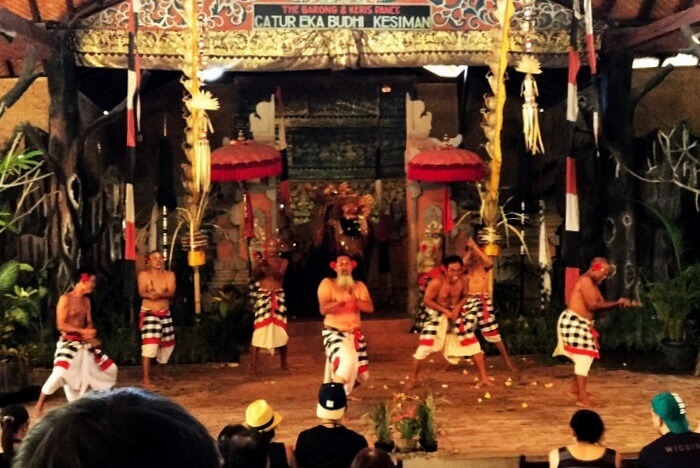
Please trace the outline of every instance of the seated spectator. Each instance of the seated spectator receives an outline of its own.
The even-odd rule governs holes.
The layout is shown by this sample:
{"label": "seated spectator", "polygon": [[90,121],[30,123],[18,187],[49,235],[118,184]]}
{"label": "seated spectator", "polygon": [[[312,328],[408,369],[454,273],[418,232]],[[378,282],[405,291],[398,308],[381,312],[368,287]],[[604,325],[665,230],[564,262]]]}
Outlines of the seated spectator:
{"label": "seated spectator", "polygon": [[270,463],[269,468],[283,468],[296,467],[293,449],[282,443],[271,441],[275,436],[275,427],[278,426],[282,419],[281,413],[274,411],[266,401],[261,399],[252,403],[246,408],[245,421],[244,426],[260,433],[266,441],[265,445],[268,447],[268,456]]}
{"label": "seated spectator", "polygon": [[228,425],[222,430],[217,439],[217,444],[223,460],[222,468],[235,468],[239,467],[256,468],[268,468],[268,442],[262,433],[251,429],[241,424],[236,425]]}
{"label": "seated spectator", "polygon": [[584,466],[598,468],[619,468],[621,464],[621,455],[614,450],[603,446],[600,442],[603,436],[605,428],[602,420],[596,412],[588,410],[579,410],[571,418],[570,425],[575,440],[574,444],[552,450],[549,455],[550,468],[556,468],[579,467]]}
{"label": "seated spectator", "polygon": [[21,445],[14,461],[15,466],[26,468],[144,468],[161,467],[216,468],[220,467],[220,457],[214,441],[202,424],[179,405],[161,396],[137,388],[123,388],[112,391],[94,392],[48,413],[31,429]]}
{"label": "seated spectator", "polygon": [[652,415],[652,423],[661,436],[643,448],[638,459],[638,466],[646,468],[673,467],[700,467],[700,434],[691,432],[686,415],[686,406],[678,394],[665,392],[657,394],[651,401]]}
{"label": "seated spectator", "polygon": [[368,446],[363,436],[345,427],[341,423],[347,407],[347,397],[343,385],[339,383],[326,383],[320,386],[319,395],[319,400],[316,413],[318,418],[323,421],[320,425],[304,431],[299,434],[295,448],[296,460],[300,468],[348,468],[359,451]]}
{"label": "seated spectator", "polygon": [[350,468],[396,468],[389,454],[381,449],[371,448],[368,447],[361,450],[355,457]]}
{"label": "seated spectator", "polygon": [[14,455],[27,432],[29,425],[29,415],[25,407],[21,405],[8,405],[0,411],[0,425],[2,429],[2,435],[1,444],[3,452],[0,456],[0,468],[10,468]]}

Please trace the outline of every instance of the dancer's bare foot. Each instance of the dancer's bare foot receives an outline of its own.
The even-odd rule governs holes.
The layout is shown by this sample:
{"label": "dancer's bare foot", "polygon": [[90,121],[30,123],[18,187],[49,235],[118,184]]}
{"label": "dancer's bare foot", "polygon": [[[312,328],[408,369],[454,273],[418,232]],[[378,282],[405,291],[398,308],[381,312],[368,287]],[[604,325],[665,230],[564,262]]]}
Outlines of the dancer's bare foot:
{"label": "dancer's bare foot", "polygon": [[[577,400],[579,396],[577,391],[569,391],[568,393],[570,396],[576,398]],[[586,392],[585,395],[586,398],[588,398],[592,395],[591,394],[590,392]]]}
{"label": "dancer's bare foot", "polygon": [[477,388],[481,388],[483,386],[488,387],[492,387],[495,385],[494,384],[491,380],[487,378],[486,380],[482,379],[478,382],[476,386]]}
{"label": "dancer's bare foot", "polygon": [[347,395],[347,400],[357,402],[361,401],[363,400],[359,397],[351,395]]}

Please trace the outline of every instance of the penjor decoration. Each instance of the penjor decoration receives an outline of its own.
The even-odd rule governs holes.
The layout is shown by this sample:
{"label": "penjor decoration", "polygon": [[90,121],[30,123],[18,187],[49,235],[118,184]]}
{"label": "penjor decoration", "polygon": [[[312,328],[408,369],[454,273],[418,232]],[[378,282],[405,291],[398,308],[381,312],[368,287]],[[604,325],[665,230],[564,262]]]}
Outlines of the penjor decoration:
{"label": "penjor decoration", "polygon": [[201,313],[201,301],[199,267],[205,263],[205,253],[200,243],[195,242],[199,233],[203,212],[206,208],[206,201],[210,186],[211,158],[208,133],[213,130],[206,111],[218,110],[219,106],[218,100],[209,92],[201,89],[203,85],[199,77],[206,62],[201,49],[205,46],[203,18],[203,0],[189,0],[184,3],[185,12],[184,19],[187,25],[188,47],[184,52],[182,70],[184,75],[182,82],[188,94],[183,100],[187,110],[185,117],[186,124],[184,150],[189,164],[182,165],[185,173],[183,183],[186,193],[184,210],[180,210],[189,226],[188,248],[188,264],[194,268],[195,312]]}
{"label": "penjor decoration", "polygon": [[482,199],[481,216],[485,226],[478,234],[479,240],[485,244],[485,252],[491,256],[497,256],[499,249],[497,242],[500,238],[497,232],[499,213],[498,201],[501,165],[502,165],[501,132],[503,124],[503,111],[506,99],[505,74],[508,62],[508,52],[510,45],[510,24],[514,11],[513,0],[497,0],[497,8],[494,14],[498,21],[498,26],[492,29],[493,43],[493,52],[487,62],[490,72],[486,75],[493,94],[485,96],[485,107],[482,111],[483,117],[482,127],[488,141],[485,145],[486,150],[491,158],[490,177],[486,184],[486,188],[480,190]]}

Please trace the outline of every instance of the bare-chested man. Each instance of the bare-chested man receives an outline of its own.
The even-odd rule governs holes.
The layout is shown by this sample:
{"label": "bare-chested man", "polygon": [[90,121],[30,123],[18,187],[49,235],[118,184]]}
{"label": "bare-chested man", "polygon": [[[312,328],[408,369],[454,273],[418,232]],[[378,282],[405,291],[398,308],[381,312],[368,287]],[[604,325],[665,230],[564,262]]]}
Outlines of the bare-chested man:
{"label": "bare-chested man", "polygon": [[495,319],[494,310],[491,295],[491,281],[488,274],[493,267],[492,259],[482,251],[472,237],[467,242],[463,259],[465,266],[465,286],[469,298],[466,304],[467,323],[473,327],[478,325],[480,331],[485,340],[495,345],[507,366],[512,372],[517,370],[509,355],[500,335],[498,325]]}
{"label": "bare-chested man", "polygon": [[142,387],[153,391],[156,387],[152,382],[150,373],[151,361],[154,357],[160,365],[167,363],[174,349],[175,337],[173,322],[170,313],[170,300],[174,297],[176,290],[176,282],[174,273],[164,270],[164,258],[161,252],[153,251],[148,254],[147,261],[147,269],[138,274],[138,287],[142,302],[139,321],[142,347],[142,366],[143,376]]}
{"label": "bare-chested man", "polygon": [[35,410],[37,418],[43,414],[46,397],[52,394],[62,386],[69,402],[77,399],[84,395],[88,388],[95,390],[109,390],[116,384],[117,366],[106,354],[102,353],[92,320],[90,300],[88,296],[96,287],[96,277],[91,271],[81,270],[78,274],[76,284],[73,289],[60,297],[56,311],[56,324],[60,334],[55,353],[53,371],[43,386]]}
{"label": "bare-chested man", "polygon": [[589,394],[586,389],[587,376],[594,359],[599,357],[599,349],[597,339],[598,334],[594,327],[594,319],[597,312],[615,307],[637,307],[642,305],[637,302],[626,298],[621,298],[616,301],[605,301],[599,289],[599,285],[605,280],[611,268],[606,258],[598,257],[592,260],[588,271],[579,277],[572,291],[566,310],[560,315],[557,326],[558,336],[558,344],[553,356],[564,355],[574,362],[574,379],[571,393],[577,397],[576,404],[580,406],[591,407],[592,403]]}
{"label": "bare-chested man", "polygon": [[492,384],[486,373],[484,355],[480,348],[478,339],[465,323],[463,309],[468,299],[462,275],[463,267],[462,259],[457,254],[443,258],[443,274],[431,280],[427,287],[424,298],[424,304],[429,318],[425,322],[420,335],[419,345],[414,355],[414,365],[412,378],[409,388],[413,388],[417,381],[421,362],[434,352],[442,351],[445,358],[451,363],[457,363],[461,357],[468,356],[472,357],[477,367],[481,384],[491,386]]}
{"label": "bare-chested man", "polygon": [[324,318],[323,342],[327,359],[324,382],[342,383],[348,396],[354,387],[365,382],[369,377],[367,351],[365,339],[360,330],[361,321],[360,316],[361,312],[370,313],[375,310],[366,285],[353,279],[352,271],[357,265],[348,255],[338,255],[336,262],[331,262],[331,267],[337,274],[336,279],[326,278],[319,284],[318,293],[320,311]]}
{"label": "bare-chested man", "polygon": [[287,355],[287,344],[288,340],[287,327],[287,310],[283,284],[284,275],[288,265],[288,260],[280,256],[280,241],[275,238],[270,238],[265,243],[262,257],[253,259],[253,278],[257,279],[251,286],[251,294],[254,312],[254,330],[252,338],[253,349],[251,363],[251,374],[256,375],[258,358],[260,349],[266,349],[273,353],[276,348],[280,348],[281,364],[282,369],[288,370]]}

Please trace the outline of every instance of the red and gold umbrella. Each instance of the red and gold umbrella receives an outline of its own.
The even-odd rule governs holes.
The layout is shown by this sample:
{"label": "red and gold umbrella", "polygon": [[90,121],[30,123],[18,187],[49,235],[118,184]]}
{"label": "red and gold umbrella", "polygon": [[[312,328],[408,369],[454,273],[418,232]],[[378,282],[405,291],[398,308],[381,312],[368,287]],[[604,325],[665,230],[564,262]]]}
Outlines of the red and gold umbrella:
{"label": "red and gold umbrella", "polygon": [[436,183],[463,182],[475,182],[481,180],[485,176],[484,164],[480,157],[474,152],[449,146],[440,146],[435,148],[422,151],[412,158],[408,165],[407,177],[412,180]]}
{"label": "red and gold umbrella", "polygon": [[[485,174],[484,164],[482,160],[476,153],[446,145],[419,152],[408,164],[407,177],[412,180],[435,183],[466,182],[476,182],[484,178]],[[449,187],[444,184],[443,191],[443,229],[446,234],[454,228],[450,199]]]}
{"label": "red and gold umbrella", "polygon": [[272,146],[261,144],[248,140],[233,140],[230,144],[213,151],[211,155],[211,181],[226,182],[243,181],[252,179],[276,176],[282,173],[282,163],[279,151]]}

